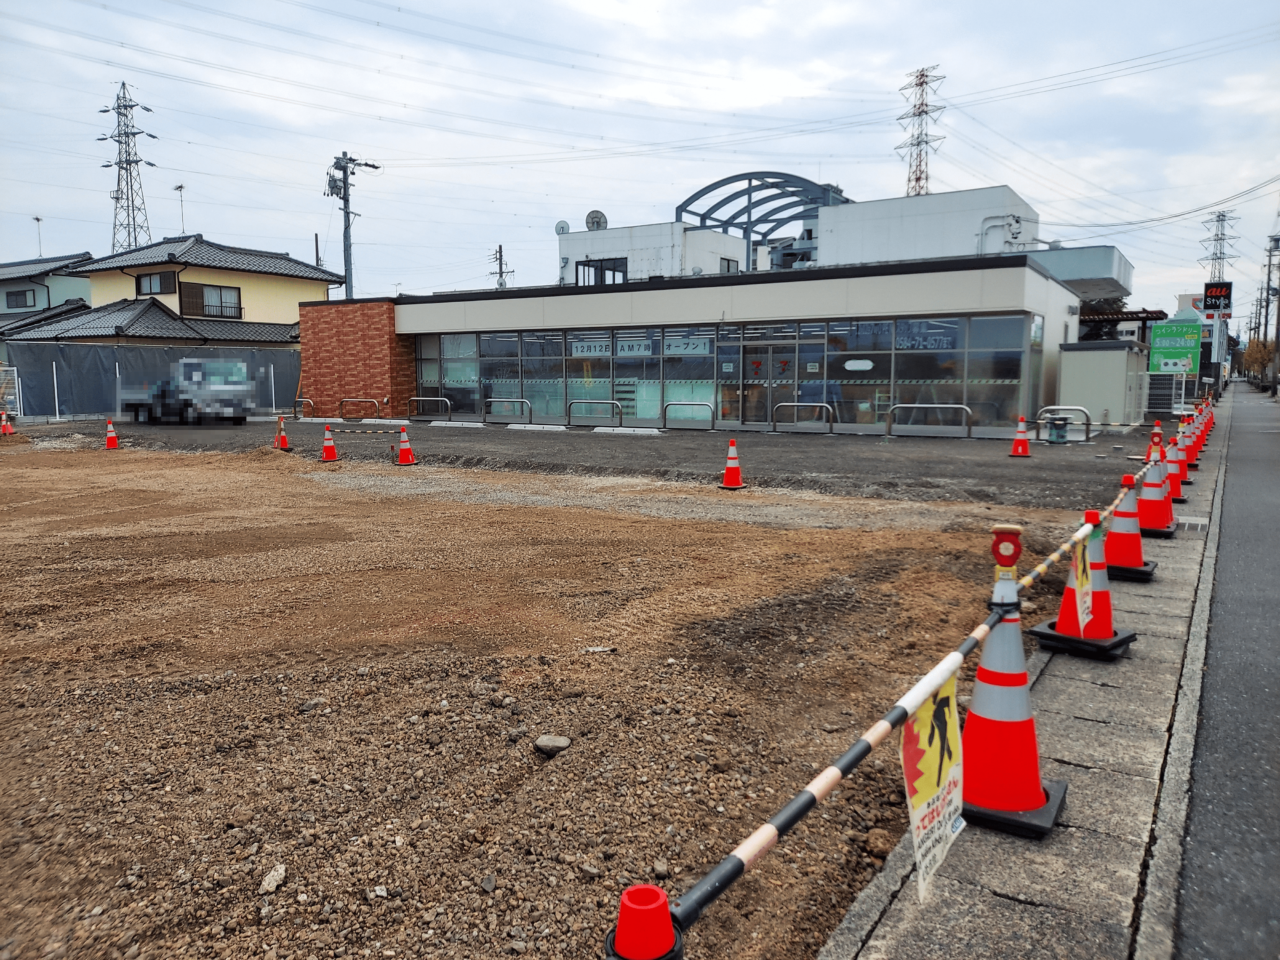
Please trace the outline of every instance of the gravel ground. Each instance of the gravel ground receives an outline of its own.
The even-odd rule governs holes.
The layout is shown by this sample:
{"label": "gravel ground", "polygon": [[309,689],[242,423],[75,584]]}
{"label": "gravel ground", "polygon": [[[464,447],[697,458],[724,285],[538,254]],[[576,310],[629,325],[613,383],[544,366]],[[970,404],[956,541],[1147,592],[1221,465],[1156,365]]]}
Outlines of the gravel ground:
{"label": "gravel ground", "polygon": [[[597,956],[625,885],[647,879],[678,895],[837,754],[987,613],[992,521],[1026,523],[1030,554],[1050,550],[1075,518],[1067,512],[963,503],[861,500],[779,488],[728,494],[700,485],[633,477],[542,475],[345,462],[330,467],[262,449],[242,454],[86,451],[66,433],[0,447],[0,539],[9,563],[0,591],[0,957],[80,957]],[[811,958],[904,830],[901,776],[892,751],[883,751],[711,910],[690,935],[690,957]],[[569,737],[569,748],[550,759],[532,745],[543,734]]]}
{"label": "gravel ground", "polygon": [[[1126,456],[1141,456],[1146,450],[1146,436],[1102,437],[1095,444],[1032,445],[1032,459],[1008,458],[1009,441],[946,438],[806,435],[750,432],[736,435],[745,479],[751,485],[889,500],[969,502],[1082,510],[1110,500],[1122,474],[1133,467]],[[442,428],[414,422],[407,430],[422,465],[536,473],[546,475],[643,477],[703,483],[719,479],[725,464],[728,433],[676,430],[657,436],[596,434],[583,428],[559,432],[530,432],[491,426],[483,428]],[[128,423],[117,426],[123,447],[172,452],[247,452],[271,441],[274,423],[200,427],[151,426]],[[100,448],[105,425],[78,423],[23,428],[41,449]],[[386,462],[393,460],[390,434],[337,433],[335,442],[344,460]],[[318,458],[323,438],[323,424],[287,422],[289,441],[302,456]],[[346,424],[334,420],[335,429],[399,431],[376,423]]]}

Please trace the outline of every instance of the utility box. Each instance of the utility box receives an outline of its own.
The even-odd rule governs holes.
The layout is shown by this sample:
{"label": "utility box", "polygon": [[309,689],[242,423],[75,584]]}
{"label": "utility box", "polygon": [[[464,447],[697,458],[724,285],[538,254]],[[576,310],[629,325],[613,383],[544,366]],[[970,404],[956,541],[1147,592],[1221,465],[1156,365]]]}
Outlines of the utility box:
{"label": "utility box", "polygon": [[1059,403],[1064,406],[1078,406],[1087,408],[1094,423],[1112,423],[1135,424],[1143,420],[1147,406],[1148,379],[1146,375],[1150,348],[1148,344],[1129,340],[1107,340],[1062,344],[1059,389]]}

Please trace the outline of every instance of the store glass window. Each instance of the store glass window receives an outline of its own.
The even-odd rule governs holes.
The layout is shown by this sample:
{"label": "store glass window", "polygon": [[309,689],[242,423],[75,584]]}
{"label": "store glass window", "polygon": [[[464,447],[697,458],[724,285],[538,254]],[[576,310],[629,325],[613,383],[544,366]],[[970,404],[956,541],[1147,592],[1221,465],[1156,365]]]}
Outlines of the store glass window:
{"label": "store glass window", "polygon": [[820,341],[825,340],[827,333],[827,323],[815,322],[810,323],[803,323],[799,325],[799,339],[803,341],[811,341],[815,340]]}
{"label": "store glass window", "polygon": [[448,334],[440,336],[441,368],[440,393],[450,400],[454,413],[475,414],[480,413],[480,383],[477,338],[476,334]]}
{"label": "store glass window", "polygon": [[720,325],[717,329],[717,336],[720,341],[729,342],[739,342],[742,338],[742,328],[738,325]]}
{"label": "store glass window", "polygon": [[1004,349],[1021,350],[1023,343],[1023,335],[1027,325],[1026,317],[1015,316],[1013,317],[976,317],[969,320],[969,349]]}
{"label": "store glass window", "polygon": [[[611,332],[607,330],[592,330],[580,331],[570,330],[566,335],[568,357],[565,361],[567,400],[609,401],[613,399],[612,380],[611,376],[613,341]],[[608,404],[593,405],[575,404],[572,410],[575,415],[612,416],[615,410]]]}
{"label": "store glass window", "polygon": [[519,356],[519,334],[515,332],[506,332],[504,333],[483,333],[479,335],[479,355],[483,358],[514,358]]}
{"label": "store glass window", "polygon": [[729,420],[739,420],[741,407],[741,346],[734,344],[723,344],[717,347],[716,358],[717,400],[719,405],[717,414],[720,419]]}
{"label": "store glass window", "polygon": [[522,353],[521,367],[523,384],[523,397],[532,404],[534,418],[560,418],[565,416],[565,381],[564,340],[563,333],[558,331],[525,331],[521,337]]}
{"label": "store glass window", "polygon": [[893,349],[894,321],[835,321],[828,323],[828,346],[835,351],[889,351]]}
{"label": "store glass window", "polygon": [[716,337],[716,328],[709,326],[666,328],[664,331],[663,352],[664,357],[675,357],[712,356]]}
{"label": "store glass window", "polygon": [[560,331],[524,331],[521,336],[521,349],[523,358],[554,357],[564,357],[564,334]]}
{"label": "store glass window", "polygon": [[895,322],[895,347],[896,351],[947,351],[964,349],[964,319],[902,319]]}
{"label": "store glass window", "polygon": [[772,324],[750,324],[744,326],[742,337],[744,341],[752,342],[786,340],[794,340],[797,335],[797,323],[774,323]]}
{"label": "store glass window", "polygon": [[615,345],[614,354],[617,358],[661,357],[661,329],[655,328],[617,329],[614,334]]}

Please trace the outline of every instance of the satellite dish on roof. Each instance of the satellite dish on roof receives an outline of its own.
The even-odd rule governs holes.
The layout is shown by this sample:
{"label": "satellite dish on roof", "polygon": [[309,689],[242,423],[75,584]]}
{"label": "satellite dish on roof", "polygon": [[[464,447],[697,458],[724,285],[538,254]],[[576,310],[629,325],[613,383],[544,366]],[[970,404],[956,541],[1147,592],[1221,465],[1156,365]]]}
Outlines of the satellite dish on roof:
{"label": "satellite dish on roof", "polygon": [[594,210],[587,214],[586,219],[586,226],[589,231],[603,230],[608,228],[607,219],[602,211]]}
{"label": "satellite dish on roof", "polygon": [[568,222],[564,220],[559,220],[555,226],[555,233],[558,235],[562,235],[567,234],[570,230],[570,226]]}

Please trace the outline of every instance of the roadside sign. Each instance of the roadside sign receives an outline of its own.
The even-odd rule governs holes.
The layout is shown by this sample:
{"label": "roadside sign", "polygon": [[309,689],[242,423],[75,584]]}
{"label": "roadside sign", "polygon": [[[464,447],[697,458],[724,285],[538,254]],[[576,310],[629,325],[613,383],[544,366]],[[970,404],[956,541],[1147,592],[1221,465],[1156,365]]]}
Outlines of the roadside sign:
{"label": "roadside sign", "polygon": [[[1091,570],[1088,557],[1087,541],[1075,544],[1072,555],[1072,568],[1075,575],[1077,612],[1081,629],[1092,619],[1092,593]],[[1099,525],[1091,534],[1089,539],[1103,535]]]}
{"label": "roadside sign", "polygon": [[1158,323],[1152,327],[1149,372],[1165,374],[1186,374],[1199,372],[1201,325],[1197,323],[1188,324]]}
{"label": "roadside sign", "polygon": [[956,698],[956,673],[952,675],[904,724],[900,743],[901,762],[905,780],[912,836],[916,859],[919,896],[922,902],[927,898],[929,881],[941,866],[954,839],[966,824],[963,818],[961,741]]}
{"label": "roadside sign", "polygon": [[1204,284],[1203,311],[1232,311],[1232,282],[1218,281]]}

